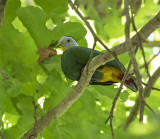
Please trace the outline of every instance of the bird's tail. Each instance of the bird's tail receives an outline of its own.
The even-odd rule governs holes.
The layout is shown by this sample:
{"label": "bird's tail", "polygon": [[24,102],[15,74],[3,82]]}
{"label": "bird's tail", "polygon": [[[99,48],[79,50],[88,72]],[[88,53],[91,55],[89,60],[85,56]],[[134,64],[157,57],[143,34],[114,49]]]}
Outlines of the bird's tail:
{"label": "bird's tail", "polygon": [[[134,77],[130,75],[129,75],[125,81],[124,84],[126,87],[135,92],[139,91],[138,90],[138,89],[135,77]],[[95,81],[91,81],[90,84],[93,85],[111,85],[115,83],[118,83],[116,82],[111,81],[103,82]],[[118,77],[121,81],[122,80],[124,75],[123,73],[122,75]]]}
{"label": "bird's tail", "polygon": [[127,79],[125,80],[124,85],[128,88],[135,92],[139,91],[138,90],[138,89],[135,77],[134,77],[130,75],[129,75]]}
{"label": "bird's tail", "polygon": [[103,82],[98,82],[94,81],[89,83],[92,85],[111,85],[115,83],[111,81]]}

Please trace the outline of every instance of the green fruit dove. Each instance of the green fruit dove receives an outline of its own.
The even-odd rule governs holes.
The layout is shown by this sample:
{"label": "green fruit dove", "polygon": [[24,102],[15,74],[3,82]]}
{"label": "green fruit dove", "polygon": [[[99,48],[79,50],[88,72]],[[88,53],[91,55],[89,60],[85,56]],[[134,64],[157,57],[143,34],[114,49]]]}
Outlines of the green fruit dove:
{"label": "green fruit dove", "polygon": [[[69,36],[64,36],[59,40],[59,44],[62,48],[64,52],[63,53],[61,59],[61,66],[65,76],[72,80],[79,80],[82,72],[90,57],[90,52],[91,54],[92,49],[84,47],[80,47],[75,40],[75,39]],[[91,79],[90,84],[95,85],[111,85],[114,83],[120,83],[124,75],[124,73],[119,66],[115,59],[114,59],[101,66],[97,68],[93,75]],[[128,77],[125,81],[124,85],[128,88],[135,92],[139,89],[138,88],[135,80],[134,77]],[[94,57],[101,54],[102,53],[94,49],[93,53],[93,57]],[[121,62],[121,64],[125,71],[126,70],[123,64]]]}

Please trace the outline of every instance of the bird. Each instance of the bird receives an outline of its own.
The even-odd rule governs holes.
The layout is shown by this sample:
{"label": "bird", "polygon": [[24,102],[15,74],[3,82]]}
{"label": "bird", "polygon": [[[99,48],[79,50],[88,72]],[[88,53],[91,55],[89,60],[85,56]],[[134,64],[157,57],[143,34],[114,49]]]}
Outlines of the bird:
{"label": "bird", "polygon": [[[62,70],[66,77],[67,77],[72,80],[76,81],[80,81],[79,80],[84,68],[88,61],[89,60],[92,49],[85,47],[83,47],[79,46],[74,38],[70,36],[63,36],[59,41],[58,47],[59,46],[62,48],[63,52],[62,56],[61,57],[61,66]],[[125,70],[123,72],[115,59],[114,59],[97,68],[92,77],[89,83],[89,84],[94,85],[111,85],[115,83],[119,83],[121,82],[124,75],[124,72],[126,70],[123,64],[120,61],[121,67]],[[137,84],[135,78],[132,76],[128,76],[124,83],[124,84],[126,87],[135,92],[139,91],[138,90]],[[101,54],[102,52],[95,50],[93,52],[93,57],[94,57]]]}

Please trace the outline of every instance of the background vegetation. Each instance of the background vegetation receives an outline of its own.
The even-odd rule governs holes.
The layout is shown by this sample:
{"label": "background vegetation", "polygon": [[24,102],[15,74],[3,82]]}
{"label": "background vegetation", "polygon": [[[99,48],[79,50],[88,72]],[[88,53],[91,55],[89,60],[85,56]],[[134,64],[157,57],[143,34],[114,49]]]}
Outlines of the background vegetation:
{"label": "background vegetation", "polygon": [[[80,46],[88,47],[92,47],[94,42],[93,37],[85,24],[70,7],[67,0],[13,0],[8,0],[5,11],[0,30],[0,120],[0,134],[1,138],[12,139],[18,139],[24,136],[24,134],[30,130],[36,122],[50,110],[62,101],[64,97],[68,95],[75,86],[75,82],[66,79],[60,67],[61,49],[55,49],[59,39],[65,35],[74,37]],[[108,139],[113,138],[110,129],[110,123],[103,124],[109,115],[113,100],[118,90],[118,85],[110,86],[88,86],[79,100],[75,102],[67,112],[62,116],[53,121],[38,135],[37,139],[49,139],[53,138],[58,139]],[[158,79],[152,89],[150,96],[146,99],[146,103],[152,108],[153,112],[145,107],[143,124],[139,124],[139,115],[133,122],[128,124],[125,131],[124,129],[126,121],[131,109],[135,103],[138,94],[124,88],[118,99],[114,110],[113,127],[116,138],[143,138],[148,139],[152,138],[157,139],[160,137],[159,127],[160,128],[159,120],[160,110],[160,92],[156,88],[160,88],[160,80]],[[110,48],[125,41],[125,26],[126,20],[125,15],[124,0],[77,0],[73,3],[83,14],[84,19],[90,23],[97,36]],[[160,6],[160,1],[156,0],[131,0],[128,7],[132,9],[135,24],[138,31],[152,18],[159,12]],[[160,42],[160,27],[150,35],[150,36],[143,45],[149,72],[151,75],[159,68],[160,62],[159,52]],[[144,65],[143,57],[141,50],[137,50],[136,56],[143,82],[146,83],[149,78]],[[125,53],[117,57],[127,67],[130,60],[128,53]],[[136,34],[135,29],[131,24],[130,33],[131,37]],[[95,48],[100,51],[106,51],[98,42]],[[131,68],[130,73],[134,70]]]}

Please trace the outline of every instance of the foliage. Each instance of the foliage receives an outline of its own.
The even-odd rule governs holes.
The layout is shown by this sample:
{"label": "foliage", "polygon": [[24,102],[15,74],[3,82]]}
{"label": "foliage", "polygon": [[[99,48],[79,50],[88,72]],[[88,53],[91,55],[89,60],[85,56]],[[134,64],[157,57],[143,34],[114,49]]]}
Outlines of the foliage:
{"label": "foliage", "polygon": [[[0,129],[6,139],[20,139],[25,133],[31,129],[37,119],[39,119],[50,109],[58,104],[74,87],[73,83],[66,78],[63,73],[60,66],[60,61],[61,55],[53,55],[40,64],[38,62],[38,48],[46,48],[52,45],[54,48],[60,38],[65,35],[74,37],[78,41],[79,45],[87,46],[91,40],[86,40],[85,38],[87,31],[83,23],[75,16],[68,13],[69,8],[67,0],[35,0],[31,7],[27,2],[14,0],[8,0],[5,14],[0,31],[0,67],[4,70],[6,75],[8,78],[4,80],[4,76],[0,73]],[[37,138],[41,138],[48,139],[52,138],[61,139],[91,139],[96,138],[100,139],[111,138],[111,136],[109,124],[105,125],[104,123],[109,113],[115,95],[117,91],[117,85],[110,86],[88,86],[81,98],[61,117],[52,122],[47,128],[43,130]],[[76,0],[75,3],[87,17],[94,22],[94,26],[98,36],[107,44],[113,46],[124,41],[124,26],[123,5],[115,0],[92,0],[88,1],[82,0]],[[129,90],[126,90],[121,93],[115,110],[113,122],[116,138],[140,138],[150,139],[151,137],[156,139],[160,136],[159,129],[160,127],[152,113],[149,110],[145,109],[146,124],[142,125],[138,123],[138,117],[136,120],[128,130],[128,132],[123,131],[123,125],[126,119],[128,113],[131,106],[126,102],[135,100],[137,95]],[[146,23],[159,11],[160,5],[154,0],[146,0],[142,2],[141,8],[136,11],[135,22],[138,29],[139,29]],[[152,91],[151,95],[147,100],[150,106],[159,114],[160,106],[159,101],[160,99],[158,91]],[[126,65],[130,62],[127,53],[119,57],[123,64]],[[147,61],[153,56],[152,47],[145,49]],[[140,66],[144,64],[141,52],[138,51],[137,58]],[[155,40],[160,40],[160,28],[154,32]],[[152,73],[155,69],[154,60],[149,67],[149,69]],[[141,70],[144,80],[146,80],[146,73],[144,69]],[[103,51],[101,47],[97,45],[96,49]],[[159,79],[154,87],[158,87],[160,81]],[[132,30],[131,35],[136,33]]]}

